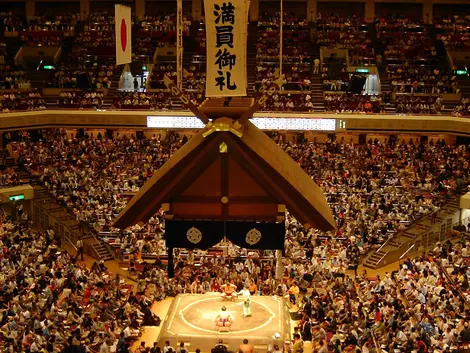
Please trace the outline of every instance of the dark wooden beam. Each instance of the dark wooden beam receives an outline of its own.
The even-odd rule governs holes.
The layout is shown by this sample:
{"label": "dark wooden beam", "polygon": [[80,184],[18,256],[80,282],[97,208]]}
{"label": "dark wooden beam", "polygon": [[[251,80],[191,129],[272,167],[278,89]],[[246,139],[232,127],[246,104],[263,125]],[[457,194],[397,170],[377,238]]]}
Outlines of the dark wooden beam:
{"label": "dark wooden beam", "polygon": [[[256,204],[260,203],[269,204],[279,204],[278,200],[268,196],[231,196],[229,199],[229,203],[234,204]],[[216,196],[193,196],[179,195],[171,199],[171,202],[186,203],[216,203],[220,202],[220,197]]]}
{"label": "dark wooden beam", "polygon": [[[251,214],[243,214],[245,215],[229,216],[225,217],[224,220],[237,221],[271,221],[276,222],[278,221],[277,217],[273,216],[268,216],[264,215],[258,216]],[[220,215],[215,214],[213,215],[207,215],[202,218],[201,215],[195,214],[189,214],[179,215],[175,212],[172,219],[183,219],[188,220],[186,219],[197,220],[204,220],[219,221],[221,220]]]}

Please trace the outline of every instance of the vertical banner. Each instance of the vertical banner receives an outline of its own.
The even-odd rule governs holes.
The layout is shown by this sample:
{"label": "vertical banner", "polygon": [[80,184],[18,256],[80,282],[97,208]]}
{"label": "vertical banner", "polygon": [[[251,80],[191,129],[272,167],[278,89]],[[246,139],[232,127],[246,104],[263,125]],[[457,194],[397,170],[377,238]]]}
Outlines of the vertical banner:
{"label": "vertical banner", "polygon": [[116,65],[126,64],[132,62],[132,52],[131,33],[132,27],[131,12],[131,8],[126,6],[120,5],[115,5],[115,28],[116,50]]}
{"label": "vertical banner", "polygon": [[243,40],[244,46],[243,52],[244,56],[244,66],[245,64],[244,76],[246,84],[245,87],[247,87],[248,83],[247,70],[248,66],[247,65],[247,43],[248,35],[249,15],[250,1],[244,1],[245,6],[244,11],[245,20],[246,22],[245,31],[243,35],[244,41]]}
{"label": "vertical banner", "polygon": [[206,37],[207,57],[206,97],[246,96],[246,86],[247,82],[246,67],[247,15],[246,6],[246,2],[242,0],[205,0]]}

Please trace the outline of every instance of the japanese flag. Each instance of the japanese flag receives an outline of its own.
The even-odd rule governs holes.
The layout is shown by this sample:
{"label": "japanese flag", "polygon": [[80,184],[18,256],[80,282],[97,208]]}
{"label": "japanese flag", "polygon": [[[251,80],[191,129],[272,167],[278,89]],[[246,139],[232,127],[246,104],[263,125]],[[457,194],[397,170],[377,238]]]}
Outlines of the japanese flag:
{"label": "japanese flag", "polygon": [[133,62],[132,61],[131,38],[132,21],[131,23],[131,8],[126,6],[120,5],[115,5],[115,21],[116,55],[116,64],[119,65]]}

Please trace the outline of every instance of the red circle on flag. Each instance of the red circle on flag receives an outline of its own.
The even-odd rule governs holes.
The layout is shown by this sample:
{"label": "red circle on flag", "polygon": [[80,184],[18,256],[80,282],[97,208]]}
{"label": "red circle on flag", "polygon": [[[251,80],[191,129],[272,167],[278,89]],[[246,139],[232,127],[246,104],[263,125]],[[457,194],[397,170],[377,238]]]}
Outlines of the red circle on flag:
{"label": "red circle on flag", "polygon": [[122,51],[126,52],[127,42],[127,25],[125,19],[122,19],[120,28],[121,34],[121,47]]}

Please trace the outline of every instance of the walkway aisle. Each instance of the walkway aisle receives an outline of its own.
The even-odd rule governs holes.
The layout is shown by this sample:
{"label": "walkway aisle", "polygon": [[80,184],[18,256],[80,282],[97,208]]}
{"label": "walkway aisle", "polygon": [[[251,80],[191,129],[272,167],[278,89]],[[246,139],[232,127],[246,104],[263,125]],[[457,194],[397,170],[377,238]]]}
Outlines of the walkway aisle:
{"label": "walkway aisle", "polygon": [[[175,299],[172,297],[168,297],[161,301],[156,302],[152,305],[151,309],[153,313],[159,316],[161,320],[160,326],[145,326],[141,337],[136,341],[134,343],[131,348],[131,352],[134,352],[138,347],[143,340],[146,344],[146,347],[153,347],[153,343],[157,341],[162,327],[167,315],[172,302]],[[171,342],[171,344],[175,349],[177,346],[177,342]]]}

